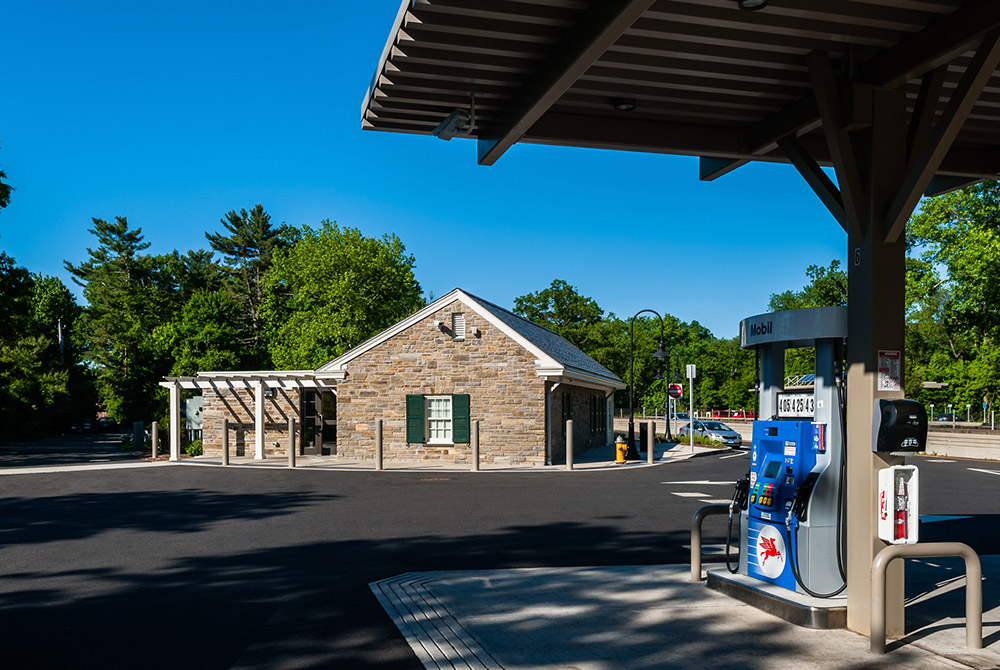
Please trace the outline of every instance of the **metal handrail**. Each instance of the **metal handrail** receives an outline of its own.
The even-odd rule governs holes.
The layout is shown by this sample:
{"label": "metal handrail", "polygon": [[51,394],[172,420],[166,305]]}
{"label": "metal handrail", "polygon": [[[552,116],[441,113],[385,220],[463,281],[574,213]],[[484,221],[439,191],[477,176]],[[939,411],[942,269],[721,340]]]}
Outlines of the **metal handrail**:
{"label": "metal handrail", "polygon": [[710,504],[699,508],[692,517],[690,552],[691,576],[691,581],[696,583],[701,581],[701,553],[702,523],[707,516],[718,515],[724,515],[729,513],[729,504]]}
{"label": "metal handrail", "polygon": [[917,557],[922,558],[959,557],[964,558],[966,570],[966,646],[972,649],[982,649],[982,571],[980,559],[973,549],[964,543],[952,542],[903,545],[892,545],[881,550],[874,558],[871,570],[870,624],[871,628],[870,641],[870,651],[874,654],[884,654],[886,650],[886,614],[885,610],[886,592],[886,572],[890,563],[897,558]]}

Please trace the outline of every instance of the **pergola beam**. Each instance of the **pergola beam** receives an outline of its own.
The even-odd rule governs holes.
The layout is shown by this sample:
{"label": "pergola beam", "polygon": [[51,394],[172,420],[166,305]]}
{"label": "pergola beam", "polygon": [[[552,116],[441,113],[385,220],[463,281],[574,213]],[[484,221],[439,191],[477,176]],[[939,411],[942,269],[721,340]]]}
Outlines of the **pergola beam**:
{"label": "pergola beam", "polygon": [[492,165],[538,121],[552,106],[652,4],[654,0],[606,0],[596,3],[586,12],[567,37],[559,43],[544,63],[524,85],[478,139],[478,162],[483,165]]}
{"label": "pergola beam", "polygon": [[778,145],[801,175],[846,232],[849,228],[848,220],[844,207],[842,196],[838,188],[817,163],[794,137],[787,137],[778,141]]}
{"label": "pergola beam", "polygon": [[858,239],[864,239],[866,215],[866,200],[856,157],[850,135],[842,121],[842,105],[841,98],[828,55],[822,52],[813,51],[807,58],[817,104],[824,131],[839,185],[845,211],[849,225],[849,230]]}
{"label": "pergola beam", "polygon": [[907,140],[907,156],[913,156],[929,138],[934,122],[939,98],[943,87],[945,68],[941,66],[925,74],[921,86],[908,129]]}
{"label": "pergola beam", "polygon": [[712,157],[702,156],[699,159],[699,179],[702,181],[712,181],[750,162],[750,158],[726,159]]}
{"label": "pergola beam", "polygon": [[960,8],[941,21],[926,28],[885,53],[871,59],[859,69],[857,79],[886,87],[897,87],[946,63],[974,47],[987,33],[1000,28],[1000,3],[995,0],[978,0]]}
{"label": "pergola beam", "polygon": [[[708,126],[673,123],[644,119],[629,120],[604,117],[550,112],[541,119],[521,141],[530,143],[696,156],[711,161],[708,169],[722,170],[727,166],[735,168],[734,162],[786,162],[786,155],[778,149],[776,139],[773,151],[756,155],[748,152],[743,133],[732,129],[721,130]],[[940,165],[938,176],[946,179],[965,178],[971,183],[994,175],[1000,176],[1000,150],[990,147],[981,148],[953,147]],[[831,155],[824,138],[810,134],[798,136],[798,141],[820,166],[832,166]]]}
{"label": "pergola beam", "polygon": [[905,178],[883,222],[886,242],[896,242],[904,232],[906,222],[940,166],[957,135],[987,83],[1000,63],[1000,30],[992,32],[985,37],[948,103],[927,139],[920,146],[919,150],[909,158]]}

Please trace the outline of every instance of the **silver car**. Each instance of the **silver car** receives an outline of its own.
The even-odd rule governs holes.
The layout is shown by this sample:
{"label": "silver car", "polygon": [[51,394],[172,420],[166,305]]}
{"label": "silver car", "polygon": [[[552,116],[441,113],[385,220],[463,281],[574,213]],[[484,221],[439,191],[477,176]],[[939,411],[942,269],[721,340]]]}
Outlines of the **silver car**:
{"label": "silver car", "polygon": [[[742,436],[737,432],[724,423],[713,420],[708,420],[702,421],[696,420],[694,423],[694,435],[704,437],[713,442],[717,442],[729,447],[740,447],[742,444]],[[687,437],[691,429],[689,423],[681,427],[678,431],[678,437]]]}

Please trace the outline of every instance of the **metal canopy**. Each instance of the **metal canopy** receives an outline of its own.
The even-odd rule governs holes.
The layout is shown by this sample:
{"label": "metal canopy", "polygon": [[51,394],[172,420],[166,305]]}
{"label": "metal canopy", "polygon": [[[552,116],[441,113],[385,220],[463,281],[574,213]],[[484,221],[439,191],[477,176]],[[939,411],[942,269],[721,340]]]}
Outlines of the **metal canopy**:
{"label": "metal canopy", "polygon": [[[455,109],[467,110],[474,93],[479,162],[492,165],[515,141],[701,156],[701,179],[713,179],[752,160],[793,162],[845,227],[844,204],[817,165],[833,165],[838,158],[822,127],[822,76],[839,85],[837,125],[845,131],[861,130],[872,123],[871,101],[873,86],[905,90],[911,149],[944,117],[984,37],[1000,28],[1000,3],[996,0],[773,0],[761,11],[741,11],[735,0],[404,0],[363,106],[362,125],[367,129],[428,134]],[[989,57],[987,67],[980,91],[946,130],[955,136],[931,173],[915,183],[931,194],[1000,174],[1000,80]],[[829,56],[818,63],[815,53]]]}

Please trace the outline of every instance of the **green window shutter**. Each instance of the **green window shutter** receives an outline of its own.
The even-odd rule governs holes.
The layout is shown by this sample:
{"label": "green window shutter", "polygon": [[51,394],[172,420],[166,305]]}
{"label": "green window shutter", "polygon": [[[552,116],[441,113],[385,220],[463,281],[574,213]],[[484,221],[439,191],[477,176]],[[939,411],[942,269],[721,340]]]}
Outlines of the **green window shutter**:
{"label": "green window shutter", "polygon": [[453,425],[452,427],[453,443],[470,443],[470,396],[467,394],[456,394],[452,396],[452,417]]}
{"label": "green window shutter", "polygon": [[424,399],[422,395],[406,395],[406,439],[407,443],[421,443],[425,442],[424,431]]}

